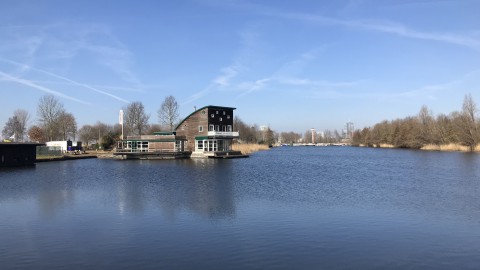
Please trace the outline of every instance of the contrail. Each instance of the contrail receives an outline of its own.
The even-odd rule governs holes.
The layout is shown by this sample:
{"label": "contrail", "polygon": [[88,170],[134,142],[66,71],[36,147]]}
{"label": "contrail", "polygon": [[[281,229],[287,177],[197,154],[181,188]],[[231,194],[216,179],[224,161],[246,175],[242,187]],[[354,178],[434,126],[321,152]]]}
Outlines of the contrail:
{"label": "contrail", "polygon": [[8,80],[34,88],[47,93],[51,94],[80,103],[87,105],[91,105],[90,103],[83,101],[56,91],[36,84],[30,81],[12,76],[1,71],[0,72],[0,76]]}
{"label": "contrail", "polygon": [[96,92],[110,97],[125,103],[131,103],[127,100],[122,98],[104,91],[95,88],[89,85],[75,81],[70,79],[41,69],[35,68],[31,66],[13,61],[12,60],[2,59],[0,57],[0,61],[1,61],[16,65],[23,67],[29,68],[48,75],[68,82],[72,84],[86,88],[92,90]]}

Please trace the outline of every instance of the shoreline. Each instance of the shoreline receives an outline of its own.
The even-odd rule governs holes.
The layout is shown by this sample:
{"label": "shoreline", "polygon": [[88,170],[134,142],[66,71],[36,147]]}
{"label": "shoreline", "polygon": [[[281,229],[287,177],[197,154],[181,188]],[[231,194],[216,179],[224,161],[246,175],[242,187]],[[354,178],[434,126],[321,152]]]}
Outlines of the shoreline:
{"label": "shoreline", "polygon": [[463,152],[480,153],[480,144],[476,146],[476,148],[472,151],[470,151],[469,147],[458,144],[436,145],[431,144],[425,145],[420,148],[416,149],[410,148],[405,148],[397,147],[393,145],[389,144],[383,144],[371,146],[361,144],[359,145],[354,145],[352,146],[361,147],[377,148],[392,149],[407,149],[414,150],[429,151],[450,152]]}
{"label": "shoreline", "polygon": [[73,160],[82,159],[86,159],[97,158],[99,157],[95,154],[82,154],[78,155],[72,155],[54,156],[50,157],[48,156],[44,156],[36,157],[36,162],[41,162],[60,161]]}

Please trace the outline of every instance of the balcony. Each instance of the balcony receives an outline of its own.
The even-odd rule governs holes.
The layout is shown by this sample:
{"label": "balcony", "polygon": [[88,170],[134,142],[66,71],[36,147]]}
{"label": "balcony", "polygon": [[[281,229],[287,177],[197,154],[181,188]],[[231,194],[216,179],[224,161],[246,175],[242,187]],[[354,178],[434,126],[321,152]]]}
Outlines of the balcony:
{"label": "balcony", "polygon": [[208,131],[208,136],[219,137],[227,137],[232,138],[239,137],[239,132],[234,132],[216,131]]}

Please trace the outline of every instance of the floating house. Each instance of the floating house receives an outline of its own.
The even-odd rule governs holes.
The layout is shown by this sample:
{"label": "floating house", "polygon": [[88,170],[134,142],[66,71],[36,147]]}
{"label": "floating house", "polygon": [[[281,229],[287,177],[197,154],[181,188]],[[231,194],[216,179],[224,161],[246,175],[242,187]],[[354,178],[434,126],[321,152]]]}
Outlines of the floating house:
{"label": "floating house", "polygon": [[20,166],[33,165],[36,161],[36,147],[44,144],[32,143],[0,143],[0,167]]}
{"label": "floating house", "polygon": [[181,136],[177,136],[175,132],[156,132],[152,135],[128,136],[125,140],[119,141],[114,155],[122,155],[124,159],[161,159],[184,158],[190,157],[191,152],[186,150],[185,149],[185,137]]}
{"label": "floating house", "polygon": [[117,147],[115,154],[121,155],[125,158],[143,158],[147,159],[156,158],[177,158],[200,157],[223,158],[246,157],[238,151],[232,151],[231,146],[234,138],[239,136],[238,132],[233,131],[233,112],[236,108],[209,105],[196,110],[180,122],[173,132],[156,132],[152,135],[128,136],[126,140],[121,141]]}
{"label": "floating house", "polygon": [[240,133],[233,131],[233,112],[235,108],[229,107],[213,106],[209,105],[196,110],[179,123],[175,130],[177,135],[184,136],[187,140],[186,148],[192,152],[192,157],[234,157],[241,156],[241,153],[237,151],[232,151],[231,146],[234,138],[238,138]]}

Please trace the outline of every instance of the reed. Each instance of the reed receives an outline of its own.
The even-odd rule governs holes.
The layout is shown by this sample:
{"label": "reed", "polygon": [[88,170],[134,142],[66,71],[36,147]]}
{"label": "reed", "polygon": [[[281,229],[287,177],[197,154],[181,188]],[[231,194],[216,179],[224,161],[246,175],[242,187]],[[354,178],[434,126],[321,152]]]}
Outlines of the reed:
{"label": "reed", "polygon": [[[437,145],[429,144],[422,147],[421,150],[434,151],[459,151],[466,152],[470,151],[469,147],[458,144],[456,144],[450,143],[452,144],[441,145]],[[474,151],[476,152],[480,152],[480,145],[477,145],[477,146]]]}
{"label": "reed", "polygon": [[380,144],[380,148],[395,148],[395,146],[391,144]]}
{"label": "reed", "polygon": [[232,150],[237,151],[241,151],[242,154],[246,155],[259,151],[263,150],[267,150],[270,148],[266,145],[262,144],[242,144],[236,143],[232,145]]}

